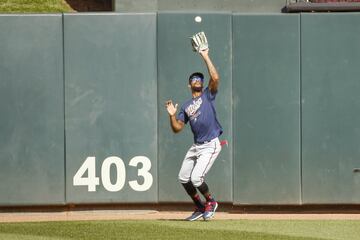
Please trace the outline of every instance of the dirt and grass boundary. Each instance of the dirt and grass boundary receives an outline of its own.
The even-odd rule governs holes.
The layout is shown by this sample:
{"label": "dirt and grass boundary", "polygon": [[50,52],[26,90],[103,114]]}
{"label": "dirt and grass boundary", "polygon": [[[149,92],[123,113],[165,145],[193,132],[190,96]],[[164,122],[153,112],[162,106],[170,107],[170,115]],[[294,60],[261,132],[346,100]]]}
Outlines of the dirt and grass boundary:
{"label": "dirt and grass boundary", "polygon": [[[191,204],[185,203],[180,204],[134,204],[108,205],[77,205],[55,206],[28,206],[0,207],[0,222],[17,222],[60,221],[105,220],[180,220],[185,218],[190,215],[193,208]],[[221,203],[214,220],[245,219],[297,220],[360,220],[360,205],[287,205],[275,206],[271,205],[261,206],[236,205]]]}

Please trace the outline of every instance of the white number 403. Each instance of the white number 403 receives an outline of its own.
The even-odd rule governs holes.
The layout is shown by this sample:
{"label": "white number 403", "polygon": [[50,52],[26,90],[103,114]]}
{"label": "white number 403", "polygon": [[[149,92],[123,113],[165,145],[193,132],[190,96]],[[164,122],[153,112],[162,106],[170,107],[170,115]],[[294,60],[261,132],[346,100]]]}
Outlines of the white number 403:
{"label": "white number 403", "polygon": [[[119,191],[124,187],[126,178],[126,174],[125,165],[122,159],[116,156],[112,156],[105,159],[102,164],[101,169],[101,177],[102,183],[105,189],[111,192],[115,192]],[[96,177],[96,161],[95,157],[88,157],[85,161],[81,166],[76,173],[73,178],[73,186],[88,186],[88,192],[96,192],[96,186],[101,184],[99,182],[99,177]],[[151,161],[147,157],[143,156],[136,156],[129,161],[129,166],[136,167],[140,163],[142,164],[142,168],[138,169],[138,176],[142,176],[144,180],[142,184],[139,184],[137,180],[129,181],[129,184],[132,189],[136,191],[147,191],[152,185],[153,181],[153,177],[149,171],[151,168]],[[110,169],[113,164],[116,168],[116,174],[117,174],[115,183],[112,183],[110,177]],[[87,172],[87,176],[83,175]]]}

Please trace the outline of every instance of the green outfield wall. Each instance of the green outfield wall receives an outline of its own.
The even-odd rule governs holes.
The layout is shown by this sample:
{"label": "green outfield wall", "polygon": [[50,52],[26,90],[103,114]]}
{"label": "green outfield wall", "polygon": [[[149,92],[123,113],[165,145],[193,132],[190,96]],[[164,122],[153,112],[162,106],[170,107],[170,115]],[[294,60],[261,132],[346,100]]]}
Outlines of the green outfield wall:
{"label": "green outfield wall", "polygon": [[233,99],[234,129],[233,133],[234,155],[234,203],[267,204],[297,204],[301,202],[300,190],[301,186],[300,169],[300,52],[300,15],[244,15],[236,14],[233,18],[233,44],[234,48],[233,63]]}
{"label": "green outfield wall", "polygon": [[62,15],[0,15],[0,110],[1,114],[0,121],[0,205],[34,205],[65,204],[65,192],[64,179],[65,175],[64,162],[64,103],[63,49]]}
{"label": "green outfield wall", "polygon": [[359,96],[360,86],[359,78],[360,74],[359,62],[360,58],[360,49],[359,45],[360,35],[360,19],[358,13],[325,15],[308,14],[302,17],[301,22],[302,26],[301,30],[302,54],[301,62],[302,70],[302,135],[303,203],[341,203],[345,202],[360,203],[360,173],[354,170],[360,166],[359,152],[360,134],[360,100]]}
{"label": "green outfield wall", "polygon": [[[66,201],[72,203],[139,202],[157,202],[157,82],[156,59],[156,14],[115,15],[69,14],[64,15],[65,95],[66,155]],[[81,166],[95,167],[95,172],[89,180],[92,187],[82,187],[82,174],[74,178]],[[141,170],[145,170],[146,176],[137,176]],[[136,160],[137,155],[141,161]]]}
{"label": "green outfield wall", "polygon": [[[224,129],[221,139],[230,142],[223,149],[208,175],[207,181],[217,200],[238,205],[360,204],[360,122],[358,110],[360,106],[359,90],[360,34],[360,13],[294,14],[245,14],[240,12],[214,11],[156,11],[145,13],[0,15],[0,134],[0,206],[89,204],[190,202],[177,179],[183,157],[192,143],[192,135],[188,125],[179,135],[172,133],[164,104],[169,98],[179,105],[191,96],[186,82],[190,73],[197,71],[208,72],[198,53],[192,52],[189,37],[196,32],[205,31],[209,40],[211,57],[220,74],[221,82],[216,101],[217,114]],[[196,16],[201,16],[202,22],[193,21]],[[160,5],[166,2],[156,1]]]}

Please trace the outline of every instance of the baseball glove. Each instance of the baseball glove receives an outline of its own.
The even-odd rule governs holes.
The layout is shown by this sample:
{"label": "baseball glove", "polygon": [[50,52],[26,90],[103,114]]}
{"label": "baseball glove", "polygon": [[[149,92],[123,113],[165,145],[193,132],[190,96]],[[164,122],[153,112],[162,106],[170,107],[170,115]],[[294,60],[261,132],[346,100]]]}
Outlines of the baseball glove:
{"label": "baseball glove", "polygon": [[192,47],[194,52],[197,52],[205,50],[209,48],[208,42],[204,32],[199,32],[191,37],[191,41]]}

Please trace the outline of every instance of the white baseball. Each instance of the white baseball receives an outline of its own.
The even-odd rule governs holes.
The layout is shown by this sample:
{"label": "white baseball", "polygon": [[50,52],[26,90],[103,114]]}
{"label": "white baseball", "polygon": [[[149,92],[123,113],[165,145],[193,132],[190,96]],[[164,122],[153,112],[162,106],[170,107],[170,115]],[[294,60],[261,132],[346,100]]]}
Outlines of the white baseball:
{"label": "white baseball", "polygon": [[196,22],[200,23],[202,20],[203,19],[199,16],[196,16],[195,18],[195,22]]}

